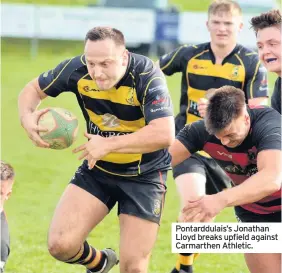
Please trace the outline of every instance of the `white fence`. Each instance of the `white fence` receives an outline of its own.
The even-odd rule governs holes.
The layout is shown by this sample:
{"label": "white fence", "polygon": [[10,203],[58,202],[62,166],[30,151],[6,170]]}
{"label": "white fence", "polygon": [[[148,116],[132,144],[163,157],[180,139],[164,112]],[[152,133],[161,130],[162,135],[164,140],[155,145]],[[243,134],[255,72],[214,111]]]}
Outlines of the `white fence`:
{"label": "white fence", "polygon": [[[13,4],[1,4],[2,12],[1,16],[2,24],[2,28],[1,37],[15,37],[41,39],[83,40],[87,31],[92,27],[100,25],[113,26],[121,30],[125,35],[128,46],[136,46],[142,44],[150,44],[154,42],[156,38],[156,13],[152,10],[104,8],[98,7],[72,7],[43,5]],[[209,35],[205,23],[207,19],[207,14],[202,12],[200,13],[185,12],[179,14],[178,35],[177,35],[179,43],[201,43],[209,40]],[[257,14],[244,14],[244,29],[239,35],[239,41],[243,44],[250,47],[255,47],[255,36],[249,25],[251,17]]]}

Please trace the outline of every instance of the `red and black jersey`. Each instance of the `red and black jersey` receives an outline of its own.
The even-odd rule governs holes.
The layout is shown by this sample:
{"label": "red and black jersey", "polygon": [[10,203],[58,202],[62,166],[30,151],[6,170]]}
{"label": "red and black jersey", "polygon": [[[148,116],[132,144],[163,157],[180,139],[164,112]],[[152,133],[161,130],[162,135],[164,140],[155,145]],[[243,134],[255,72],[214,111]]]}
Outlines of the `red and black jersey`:
{"label": "red and black jersey", "polygon": [[[232,180],[236,186],[242,183],[251,176],[258,172],[257,165],[257,156],[261,151],[273,149],[276,150],[281,150],[281,115],[274,110],[268,107],[261,107],[256,109],[248,109],[251,120],[251,128],[245,140],[238,146],[234,148],[230,148],[221,144],[220,140],[206,131],[204,121],[202,120],[193,123],[184,127],[177,136],[177,138],[187,149],[191,154],[196,152],[202,150],[209,154],[221,167]],[[241,206],[245,209],[260,214],[267,214],[281,210],[281,189],[271,195],[264,198],[254,203],[243,205]]]}

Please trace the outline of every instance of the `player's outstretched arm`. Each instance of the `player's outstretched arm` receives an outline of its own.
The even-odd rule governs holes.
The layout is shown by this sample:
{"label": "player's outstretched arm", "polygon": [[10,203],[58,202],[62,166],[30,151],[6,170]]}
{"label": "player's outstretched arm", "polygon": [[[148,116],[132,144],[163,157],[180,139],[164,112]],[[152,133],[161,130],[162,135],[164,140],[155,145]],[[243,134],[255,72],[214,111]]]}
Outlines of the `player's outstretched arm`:
{"label": "player's outstretched arm", "polygon": [[42,99],[46,98],[48,96],[39,88],[38,77],[27,84],[20,93],[18,99],[18,104],[19,116],[22,127],[25,129],[29,137],[36,146],[44,148],[48,148],[49,144],[43,141],[40,137],[38,133],[41,131],[47,131],[47,129],[38,126],[38,121],[41,115],[47,112],[48,109],[37,111],[36,110],[40,103]]}
{"label": "player's outstretched arm", "polygon": [[170,154],[172,158],[172,163],[171,161],[172,167],[174,167],[182,162],[186,159],[190,157],[191,155],[191,153],[189,151],[179,140],[175,139],[174,143],[170,146],[169,151]]}
{"label": "player's outstretched arm", "polygon": [[182,220],[186,222],[205,222],[205,220],[215,217],[218,213],[226,207],[237,206],[255,202],[278,191],[281,187],[282,175],[282,155],[280,150],[264,150],[258,154],[258,172],[239,185],[235,187],[227,189],[216,194],[203,196],[197,200],[193,201],[189,201],[182,211]]}

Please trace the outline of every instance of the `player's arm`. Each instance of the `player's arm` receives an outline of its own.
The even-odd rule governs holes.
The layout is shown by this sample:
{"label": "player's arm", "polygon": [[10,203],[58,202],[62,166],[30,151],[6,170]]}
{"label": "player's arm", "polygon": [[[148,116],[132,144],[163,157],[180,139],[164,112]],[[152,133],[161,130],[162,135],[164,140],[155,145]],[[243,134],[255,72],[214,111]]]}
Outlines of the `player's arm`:
{"label": "player's arm", "polygon": [[156,63],[157,67],[158,65],[165,75],[172,75],[175,73],[183,71],[185,60],[185,56],[186,58],[188,53],[189,55],[189,49],[187,45],[183,45],[169,53],[162,56]]}
{"label": "player's arm", "polygon": [[258,172],[250,177],[243,183],[238,186],[225,190],[217,194],[226,202],[226,206],[235,206],[242,205],[255,202],[267,196],[272,194],[277,191],[281,188],[282,174],[282,152],[278,150],[266,150],[259,152],[257,158],[257,162]]}
{"label": "player's arm", "polygon": [[258,58],[258,54],[253,54],[255,55],[246,56],[246,59],[248,56],[248,63],[250,63],[246,65],[246,80],[244,88],[247,97],[248,103],[251,106],[266,105],[268,104],[268,95],[269,97],[268,89],[267,74],[267,70],[263,67]]}
{"label": "player's arm", "polygon": [[204,122],[201,120],[202,121],[198,121],[191,124],[187,124],[178,134],[174,142],[169,148],[169,153],[171,154],[172,160],[172,165],[173,167],[179,164],[189,157],[194,153],[203,149],[204,144],[206,141],[207,134],[204,126]]}
{"label": "player's arm", "polygon": [[68,73],[68,69],[66,69],[70,61],[69,60],[61,63],[54,69],[44,73],[27,84],[20,93],[18,99],[18,106],[19,116],[21,124],[26,131],[29,137],[33,142],[36,146],[43,147],[49,147],[49,144],[45,142],[40,138],[39,133],[41,131],[46,131],[46,129],[38,126],[38,121],[41,115],[48,111],[48,109],[38,111],[36,110],[40,104],[40,102],[44,99],[49,95],[55,97],[60,93],[67,90],[69,75],[65,75]]}
{"label": "player's arm", "polygon": [[265,121],[260,123],[260,126],[255,126],[252,133],[254,142],[258,150],[257,159],[257,173],[253,175],[241,184],[233,188],[227,190],[219,194],[225,201],[227,206],[235,206],[255,202],[277,191],[281,188],[282,176],[282,163],[281,140],[281,115],[272,109],[268,114],[267,112],[268,117]]}

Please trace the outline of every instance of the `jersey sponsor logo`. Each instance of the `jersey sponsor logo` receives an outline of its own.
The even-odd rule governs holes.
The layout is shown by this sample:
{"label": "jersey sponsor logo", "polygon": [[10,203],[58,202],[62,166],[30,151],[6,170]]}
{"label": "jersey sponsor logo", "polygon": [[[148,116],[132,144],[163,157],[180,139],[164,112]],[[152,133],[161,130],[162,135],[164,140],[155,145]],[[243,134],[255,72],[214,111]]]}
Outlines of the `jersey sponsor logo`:
{"label": "jersey sponsor logo", "polygon": [[267,85],[267,80],[265,76],[262,81],[261,80],[260,85]]}
{"label": "jersey sponsor logo", "polygon": [[126,132],[110,131],[103,131],[96,125],[92,122],[90,122],[89,125],[89,132],[90,134],[99,135],[103,137],[108,137],[124,135],[130,134],[130,132]]}
{"label": "jersey sponsor logo", "polygon": [[158,85],[160,86],[154,86],[156,87],[150,88],[149,87],[148,92],[152,92],[150,93],[154,92],[166,89],[167,88],[163,85]]}
{"label": "jersey sponsor logo", "polygon": [[201,116],[198,110],[198,103],[194,101],[190,100],[189,102],[189,106],[188,113],[194,115],[198,117],[202,117]]}
{"label": "jersey sponsor logo", "polygon": [[204,69],[208,68],[201,65],[195,64],[194,66],[193,64],[193,69],[197,70],[198,69]]}
{"label": "jersey sponsor logo", "polygon": [[166,110],[170,108],[169,106],[163,106],[155,109],[151,109],[150,112],[153,113]]}
{"label": "jersey sponsor logo", "polygon": [[92,88],[88,86],[83,86],[83,90],[86,92],[100,92],[100,90],[98,89]]}
{"label": "jersey sponsor logo", "polygon": [[130,87],[128,93],[126,100],[130,105],[134,106],[135,105],[134,102],[134,89]]}
{"label": "jersey sponsor logo", "polygon": [[257,150],[254,146],[253,148],[248,150],[247,153],[248,158],[252,163],[256,163],[257,157]]}
{"label": "jersey sponsor logo", "polygon": [[224,169],[227,173],[239,175],[243,175],[247,177],[249,177],[257,173],[258,172],[257,165],[255,164],[251,164],[244,168],[240,167],[242,166],[236,165],[229,165],[224,167]]}
{"label": "jersey sponsor logo", "polygon": [[231,73],[230,78],[233,80],[237,79],[239,75],[239,66],[234,66],[234,68],[233,68]]}
{"label": "jersey sponsor logo", "polygon": [[117,117],[111,114],[107,113],[102,116],[102,121],[103,125],[108,127],[113,128],[117,127],[121,124],[120,123]]}
{"label": "jersey sponsor logo", "polygon": [[261,80],[259,89],[260,91],[264,91],[268,89],[267,83],[268,83],[266,75],[265,75],[262,80]]}
{"label": "jersey sponsor logo", "polygon": [[229,158],[230,159],[232,159],[232,155],[230,154],[228,154],[224,152],[217,151],[217,153],[221,156],[225,156]]}
{"label": "jersey sponsor logo", "polygon": [[227,172],[233,174],[241,175],[245,175],[244,170],[238,165],[227,165],[229,166],[225,166],[224,169]]}
{"label": "jersey sponsor logo", "polygon": [[152,103],[152,105],[166,104],[165,103],[169,100],[168,99],[167,97],[162,97],[159,95],[157,95],[155,99]]}

